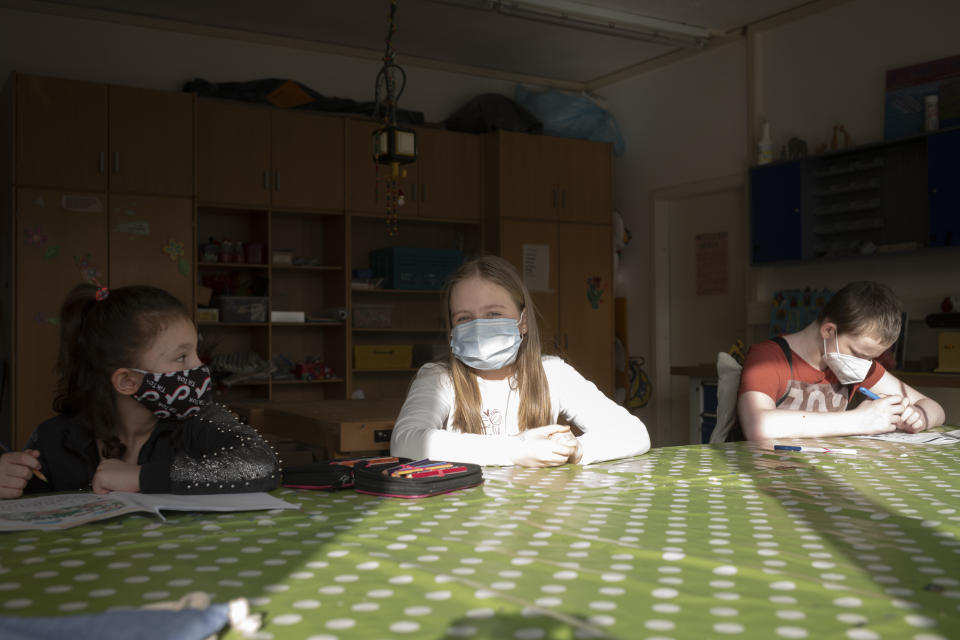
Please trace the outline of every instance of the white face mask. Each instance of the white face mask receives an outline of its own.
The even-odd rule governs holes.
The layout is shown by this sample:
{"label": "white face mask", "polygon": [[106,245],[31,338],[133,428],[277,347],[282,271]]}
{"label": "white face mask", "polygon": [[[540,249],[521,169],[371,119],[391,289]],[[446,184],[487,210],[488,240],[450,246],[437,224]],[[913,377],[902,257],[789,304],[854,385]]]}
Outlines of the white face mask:
{"label": "white face mask", "polygon": [[508,366],[514,362],[523,339],[519,330],[520,319],[516,321],[509,318],[481,318],[457,325],[453,328],[450,345],[454,356],[469,367],[481,370],[496,370]]}
{"label": "white face mask", "polygon": [[844,385],[858,383],[863,381],[868,373],[873,361],[851,355],[839,353],[839,348],[838,335],[835,335],[836,347],[836,352],[832,353],[827,352],[826,338],[824,341],[824,359],[827,365],[836,376],[839,382]]}

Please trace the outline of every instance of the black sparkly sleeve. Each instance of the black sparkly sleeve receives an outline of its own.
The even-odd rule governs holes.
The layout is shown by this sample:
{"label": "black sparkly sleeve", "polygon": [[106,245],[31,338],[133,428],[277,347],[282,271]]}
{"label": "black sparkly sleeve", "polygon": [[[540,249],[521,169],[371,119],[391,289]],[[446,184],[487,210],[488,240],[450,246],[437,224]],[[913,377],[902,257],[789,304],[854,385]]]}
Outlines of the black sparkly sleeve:
{"label": "black sparkly sleeve", "polygon": [[184,494],[234,493],[272,490],[278,486],[280,477],[278,460],[269,444],[250,426],[242,422],[223,406],[214,404],[207,406],[197,417],[190,419],[185,425],[173,460],[154,469],[151,462],[144,465],[141,474],[141,492],[166,492]]}

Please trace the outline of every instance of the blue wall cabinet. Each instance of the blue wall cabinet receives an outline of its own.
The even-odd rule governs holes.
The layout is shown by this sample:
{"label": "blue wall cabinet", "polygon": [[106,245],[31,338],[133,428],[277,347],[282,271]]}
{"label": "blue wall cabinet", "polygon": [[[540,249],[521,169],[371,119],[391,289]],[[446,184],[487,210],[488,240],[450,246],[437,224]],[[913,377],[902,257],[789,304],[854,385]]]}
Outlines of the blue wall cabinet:
{"label": "blue wall cabinet", "polygon": [[928,166],[930,246],[960,245],[960,130],[956,130],[930,135],[927,140],[927,158]]}
{"label": "blue wall cabinet", "polygon": [[751,168],[751,256],[753,264],[769,262],[800,259],[802,246],[802,162],[798,161]]}

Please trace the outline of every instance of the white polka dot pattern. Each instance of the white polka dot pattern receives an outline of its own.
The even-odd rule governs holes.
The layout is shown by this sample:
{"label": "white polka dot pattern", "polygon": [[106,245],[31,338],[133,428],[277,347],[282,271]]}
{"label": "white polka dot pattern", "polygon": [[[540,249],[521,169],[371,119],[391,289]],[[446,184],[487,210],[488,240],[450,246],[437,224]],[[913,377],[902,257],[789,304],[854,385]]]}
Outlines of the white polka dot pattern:
{"label": "white polka dot pattern", "polygon": [[178,598],[192,590],[208,591],[217,602],[248,596],[255,611],[268,614],[260,637],[326,640],[353,638],[817,638],[953,638],[960,624],[960,446],[918,449],[886,442],[857,440],[858,456],[775,453],[747,444],[656,449],[638,458],[591,466],[548,469],[486,469],[484,486],[420,501],[382,499],[349,492],[278,491],[283,498],[303,504],[299,512],[200,514],[170,513],[165,524],[147,516],[134,516],[59,532],[5,533],[0,571],[0,615],[84,614]]}

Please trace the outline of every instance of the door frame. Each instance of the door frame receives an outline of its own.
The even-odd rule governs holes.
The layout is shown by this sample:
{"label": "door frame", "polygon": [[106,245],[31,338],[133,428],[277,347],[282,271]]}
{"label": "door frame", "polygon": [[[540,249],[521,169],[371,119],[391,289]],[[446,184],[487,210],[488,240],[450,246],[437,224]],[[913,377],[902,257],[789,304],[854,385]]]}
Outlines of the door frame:
{"label": "door frame", "polygon": [[[670,383],[672,363],[670,353],[671,336],[670,307],[669,233],[668,217],[672,202],[734,190],[742,191],[740,231],[744,238],[749,238],[749,224],[746,171],[745,166],[741,173],[654,189],[650,195],[650,236],[651,240],[650,265],[653,276],[652,281],[653,290],[650,308],[653,343],[654,431],[652,435],[654,442],[662,442],[664,437],[681,418],[672,414]],[[741,257],[744,262],[745,293],[749,294],[750,271],[748,256],[745,252]],[[689,422],[688,431],[693,432],[692,419],[688,416],[682,419]],[[700,442],[698,434],[693,442]],[[744,242],[744,247],[749,247],[750,242]]]}

